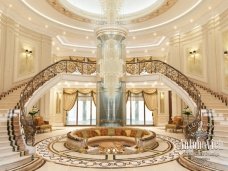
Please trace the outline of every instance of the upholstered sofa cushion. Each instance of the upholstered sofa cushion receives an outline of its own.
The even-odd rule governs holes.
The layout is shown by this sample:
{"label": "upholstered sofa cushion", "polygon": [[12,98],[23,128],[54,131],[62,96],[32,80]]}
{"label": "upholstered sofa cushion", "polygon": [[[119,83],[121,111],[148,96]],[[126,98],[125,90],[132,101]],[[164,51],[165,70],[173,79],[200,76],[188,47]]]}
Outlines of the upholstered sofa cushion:
{"label": "upholstered sofa cushion", "polygon": [[107,136],[108,134],[108,129],[106,128],[101,128],[100,131],[101,134],[99,135],[103,136]]}
{"label": "upholstered sofa cushion", "polygon": [[122,129],[120,129],[116,128],[115,131],[115,136],[127,136],[126,132]]}
{"label": "upholstered sofa cushion", "polygon": [[[143,147],[148,147],[153,146],[156,142],[156,135],[154,132],[145,130],[132,128],[125,127],[111,128],[101,127],[97,127],[94,129],[83,129],[74,131],[67,134],[67,138],[68,140],[69,138],[69,144],[67,140],[67,145],[71,148],[80,150],[78,149],[84,148],[83,144],[85,143],[83,142],[85,138],[88,140],[88,143],[99,140],[99,141],[105,139],[115,139],[130,141],[135,144],[136,138],[140,138],[140,139],[143,143]],[[74,145],[73,141],[77,141]],[[77,142],[80,140],[81,144]]]}
{"label": "upholstered sofa cushion", "polygon": [[130,135],[130,137],[136,137],[137,133],[137,130],[136,129],[132,129]]}

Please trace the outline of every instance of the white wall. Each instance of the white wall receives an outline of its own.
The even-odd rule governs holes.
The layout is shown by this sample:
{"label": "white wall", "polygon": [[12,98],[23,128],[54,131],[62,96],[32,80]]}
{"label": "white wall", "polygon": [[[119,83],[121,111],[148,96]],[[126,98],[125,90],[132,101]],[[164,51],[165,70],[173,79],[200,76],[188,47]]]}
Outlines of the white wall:
{"label": "white wall", "polygon": [[[226,42],[228,42],[227,38],[222,35],[228,30],[228,10],[219,16],[215,16],[203,26],[199,26],[192,30],[192,31],[173,36],[170,40],[170,46],[169,50],[168,63],[182,72],[189,77],[210,88],[215,91],[224,93],[228,94],[228,86],[223,86],[225,85],[224,80],[225,76],[224,55],[223,53],[225,49],[228,49]],[[190,63],[191,57],[189,53],[190,49],[197,50],[196,61],[200,59],[202,63],[195,63],[197,64]],[[201,73],[197,73],[196,70],[201,70]]]}
{"label": "white wall", "polygon": [[[37,33],[17,24],[16,22],[7,17],[2,14],[0,17],[0,92],[5,91],[9,89],[20,82],[33,76],[47,66],[51,64],[51,38],[47,36]],[[26,58],[25,49],[32,50],[32,55]],[[23,62],[30,62],[31,65],[23,65]],[[29,69],[25,67],[30,66]]]}

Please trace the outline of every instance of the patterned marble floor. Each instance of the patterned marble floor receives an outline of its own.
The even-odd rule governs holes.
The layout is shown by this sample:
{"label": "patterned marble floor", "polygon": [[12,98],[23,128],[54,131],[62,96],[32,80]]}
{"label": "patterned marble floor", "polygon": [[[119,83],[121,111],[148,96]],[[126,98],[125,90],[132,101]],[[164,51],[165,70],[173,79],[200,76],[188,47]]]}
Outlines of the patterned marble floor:
{"label": "patterned marble floor", "polygon": [[69,127],[65,128],[62,128],[62,130],[59,129],[50,133],[39,134],[36,139],[38,143],[36,146],[38,155],[43,157],[47,161],[45,165],[37,170],[41,171],[56,170],[54,171],[63,170],[68,171],[77,169],[78,170],[91,169],[95,170],[100,169],[104,170],[109,169],[125,170],[132,169],[136,170],[140,169],[147,170],[148,168],[158,170],[168,170],[164,168],[169,168],[169,171],[173,170],[177,171],[188,170],[179,165],[176,160],[182,152],[178,146],[180,143],[180,139],[183,138],[183,134],[179,133],[177,134],[173,133],[165,132],[163,128],[153,127],[149,128],[147,127],[145,128],[154,131],[158,134],[157,138],[159,143],[158,147],[152,150],[146,151],[148,152],[129,155],[117,155],[116,158],[117,160],[112,161],[106,160],[104,155],[92,155],[79,153],[71,151],[64,146],[66,135],[67,132],[78,128]]}

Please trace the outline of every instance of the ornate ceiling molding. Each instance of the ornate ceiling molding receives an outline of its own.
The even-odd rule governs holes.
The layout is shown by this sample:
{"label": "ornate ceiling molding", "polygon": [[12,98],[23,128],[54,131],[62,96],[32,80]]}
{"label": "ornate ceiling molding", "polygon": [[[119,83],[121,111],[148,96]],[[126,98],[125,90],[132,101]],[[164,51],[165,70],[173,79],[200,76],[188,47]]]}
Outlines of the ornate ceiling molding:
{"label": "ornate ceiling molding", "polygon": [[[131,20],[125,22],[129,23],[136,24],[143,22],[145,22],[149,20],[159,16],[167,11],[176,4],[177,0],[165,0],[163,4],[158,8],[155,10],[154,10],[148,14],[142,16],[134,19],[129,19]],[[60,13],[72,19],[82,22],[86,23],[90,23],[97,22],[85,17],[81,16],[69,10],[58,0],[47,0],[48,4],[50,5],[56,10]]]}
{"label": "ornate ceiling molding", "polygon": [[60,13],[68,17],[78,21],[88,23],[92,23],[92,20],[78,15],[72,12],[62,5],[59,1],[60,0],[47,0],[48,4],[49,4],[56,10]]}
{"label": "ornate ceiling molding", "polygon": [[154,18],[164,13],[176,4],[177,0],[165,0],[163,4],[157,9],[148,14],[143,16],[136,19],[131,20],[131,23],[135,24],[138,23],[144,22]]}

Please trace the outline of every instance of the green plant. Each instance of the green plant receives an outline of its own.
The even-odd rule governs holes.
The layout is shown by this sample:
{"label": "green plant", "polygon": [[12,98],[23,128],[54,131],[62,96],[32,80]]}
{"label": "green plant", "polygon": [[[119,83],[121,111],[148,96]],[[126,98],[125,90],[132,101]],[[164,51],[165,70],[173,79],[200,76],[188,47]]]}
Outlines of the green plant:
{"label": "green plant", "polygon": [[40,111],[36,108],[38,107],[33,106],[32,109],[28,114],[29,114],[33,117],[32,118]]}
{"label": "green plant", "polygon": [[189,116],[193,114],[192,113],[191,109],[187,106],[188,107],[185,107],[182,113],[183,114],[187,116],[187,125],[189,122]]}

